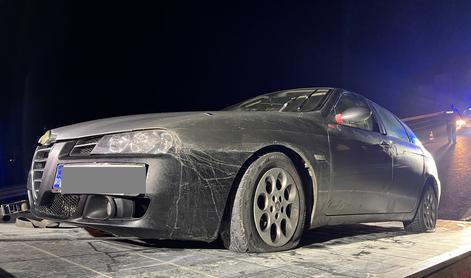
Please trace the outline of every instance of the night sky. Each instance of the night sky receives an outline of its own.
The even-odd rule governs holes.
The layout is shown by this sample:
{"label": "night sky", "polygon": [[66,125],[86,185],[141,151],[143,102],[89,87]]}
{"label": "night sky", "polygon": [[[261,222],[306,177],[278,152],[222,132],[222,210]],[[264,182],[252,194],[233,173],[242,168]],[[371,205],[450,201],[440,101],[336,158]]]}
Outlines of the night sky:
{"label": "night sky", "polygon": [[451,104],[471,105],[471,1],[465,1],[253,1],[244,3],[192,1],[151,1],[144,3],[133,1],[0,1],[0,186],[23,183],[37,139],[47,129],[91,119],[130,114],[171,111],[216,110],[259,94],[281,89],[311,86],[341,87],[363,94],[402,117],[444,110]]}

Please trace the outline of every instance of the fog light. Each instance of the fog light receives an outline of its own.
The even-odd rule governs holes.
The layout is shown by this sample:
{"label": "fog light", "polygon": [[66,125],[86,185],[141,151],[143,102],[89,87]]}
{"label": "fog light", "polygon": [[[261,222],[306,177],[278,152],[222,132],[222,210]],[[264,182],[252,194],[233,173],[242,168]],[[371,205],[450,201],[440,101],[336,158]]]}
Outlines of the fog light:
{"label": "fog light", "polygon": [[116,207],[114,202],[112,198],[107,196],[96,195],[92,195],[88,197],[84,210],[84,217],[94,219],[106,219],[114,217],[116,211]]}

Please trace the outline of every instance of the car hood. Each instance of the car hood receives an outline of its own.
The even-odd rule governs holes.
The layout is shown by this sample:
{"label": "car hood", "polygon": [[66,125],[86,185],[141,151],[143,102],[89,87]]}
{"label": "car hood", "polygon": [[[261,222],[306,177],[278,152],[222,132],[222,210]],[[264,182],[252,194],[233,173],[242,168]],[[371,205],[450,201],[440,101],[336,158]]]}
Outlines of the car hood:
{"label": "car hood", "polygon": [[186,112],[164,113],[147,114],[117,117],[102,119],[79,123],[54,129],[51,131],[56,140],[60,141],[101,135],[114,133],[125,132],[148,129],[189,129],[193,128],[198,130],[205,129],[212,130],[219,129],[244,130],[253,128],[258,129],[278,130],[282,128],[295,131],[299,125],[295,123],[305,122],[300,117],[301,113],[279,112],[244,112],[219,111],[215,112]]}

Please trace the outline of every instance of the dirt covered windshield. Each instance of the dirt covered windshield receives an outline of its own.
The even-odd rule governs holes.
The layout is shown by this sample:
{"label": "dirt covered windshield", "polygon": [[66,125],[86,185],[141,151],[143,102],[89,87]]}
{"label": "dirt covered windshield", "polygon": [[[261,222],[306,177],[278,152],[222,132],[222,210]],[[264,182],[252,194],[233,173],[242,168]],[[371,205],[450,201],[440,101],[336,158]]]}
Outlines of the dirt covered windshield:
{"label": "dirt covered windshield", "polygon": [[304,91],[284,91],[271,94],[263,95],[253,98],[235,105],[229,107],[223,110],[230,111],[274,111],[287,112],[310,111],[318,109],[323,100],[330,90],[306,90]]}

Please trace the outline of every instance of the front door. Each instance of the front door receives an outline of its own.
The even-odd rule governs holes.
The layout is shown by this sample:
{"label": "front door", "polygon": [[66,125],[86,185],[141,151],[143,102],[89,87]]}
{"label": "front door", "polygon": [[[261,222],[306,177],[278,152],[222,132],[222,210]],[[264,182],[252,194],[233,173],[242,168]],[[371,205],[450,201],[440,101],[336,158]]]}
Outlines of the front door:
{"label": "front door", "polygon": [[[364,98],[355,94],[345,93],[339,99],[330,118],[337,119],[337,124],[330,124],[328,130],[330,147],[331,151],[331,183],[327,215],[386,213],[388,202],[386,192],[392,182],[392,156],[393,146],[388,142],[384,140],[384,136],[381,132],[375,115]],[[339,115],[351,107],[361,107],[369,110],[371,114],[368,118],[358,122],[345,121],[339,122]]]}

